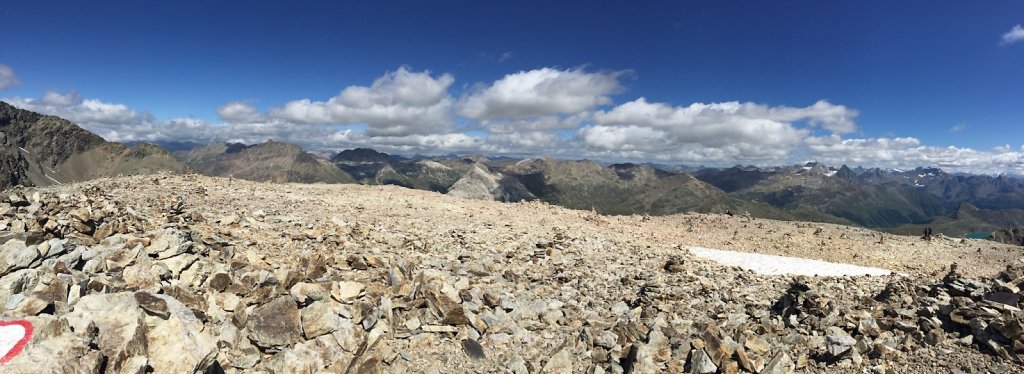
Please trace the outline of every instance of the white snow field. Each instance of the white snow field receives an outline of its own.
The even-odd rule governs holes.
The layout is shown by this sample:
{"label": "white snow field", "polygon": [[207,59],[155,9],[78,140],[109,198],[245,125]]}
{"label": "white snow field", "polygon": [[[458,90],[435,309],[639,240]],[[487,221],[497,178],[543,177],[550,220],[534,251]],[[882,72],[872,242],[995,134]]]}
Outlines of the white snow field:
{"label": "white snow field", "polygon": [[696,256],[717,262],[723,265],[739,267],[746,270],[750,270],[762,275],[794,275],[817,276],[885,276],[893,273],[889,270],[878,268],[800,258],[721,250],[699,247],[689,247],[689,251]]}

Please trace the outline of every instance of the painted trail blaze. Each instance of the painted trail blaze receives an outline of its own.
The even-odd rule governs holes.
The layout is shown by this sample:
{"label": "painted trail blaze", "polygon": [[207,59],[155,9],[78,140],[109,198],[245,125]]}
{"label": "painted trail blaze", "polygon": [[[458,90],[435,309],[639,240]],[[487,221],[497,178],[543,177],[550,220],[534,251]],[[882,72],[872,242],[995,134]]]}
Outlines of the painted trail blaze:
{"label": "painted trail blaze", "polygon": [[32,324],[26,320],[12,320],[8,321],[0,321],[0,364],[6,363],[20,353],[25,345],[30,341],[33,331]]}

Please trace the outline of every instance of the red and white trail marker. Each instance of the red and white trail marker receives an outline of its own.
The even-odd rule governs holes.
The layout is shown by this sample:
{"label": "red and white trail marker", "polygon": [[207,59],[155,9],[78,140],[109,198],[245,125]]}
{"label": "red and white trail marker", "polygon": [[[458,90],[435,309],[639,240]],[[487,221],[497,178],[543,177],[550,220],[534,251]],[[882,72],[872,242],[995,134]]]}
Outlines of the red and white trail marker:
{"label": "red and white trail marker", "polygon": [[19,354],[31,338],[33,329],[31,323],[26,320],[12,320],[8,321],[0,321],[0,364],[5,363],[12,359]]}

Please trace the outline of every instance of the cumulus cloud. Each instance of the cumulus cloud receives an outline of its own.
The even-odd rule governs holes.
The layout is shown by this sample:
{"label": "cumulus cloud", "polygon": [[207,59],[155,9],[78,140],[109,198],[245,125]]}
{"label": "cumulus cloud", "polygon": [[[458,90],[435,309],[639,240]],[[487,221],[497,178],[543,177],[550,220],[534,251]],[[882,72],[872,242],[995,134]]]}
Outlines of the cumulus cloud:
{"label": "cumulus cloud", "polygon": [[35,99],[15,97],[15,98],[4,99],[13,106],[45,114],[55,115],[69,120],[87,128],[96,127],[132,125],[140,124],[152,120],[152,116],[147,113],[136,111],[123,104],[103,102],[97,99],[83,99],[75,90],[64,94],[53,91],[48,91],[41,98]]}
{"label": "cumulus cloud", "polygon": [[560,70],[549,68],[542,68],[507,75],[489,85],[479,88],[462,99],[459,105],[459,114],[468,118],[480,120],[500,117],[519,118],[567,114],[571,115],[588,110],[598,106],[612,103],[611,95],[622,90],[619,79],[625,72],[587,72],[581,69]]}
{"label": "cumulus cloud", "polygon": [[326,101],[315,101],[304,99],[292,101],[272,110],[268,113],[270,117],[303,124],[365,124],[369,134],[395,136],[414,134],[429,134],[444,131],[451,125],[450,111],[452,102],[447,90],[455,79],[449,73],[434,77],[428,71],[414,72],[402,67],[375,80],[371,86],[350,86]]}
{"label": "cumulus cloud", "polygon": [[218,108],[217,112],[219,117],[227,122],[236,123],[248,123],[261,122],[265,120],[263,116],[256,109],[246,102],[240,101],[232,101]]}
{"label": "cumulus cloud", "polygon": [[635,156],[666,159],[718,161],[733,160],[767,160],[784,158],[791,149],[812,133],[809,128],[798,126],[797,122],[804,122],[808,127],[819,126],[836,134],[844,134],[856,130],[854,119],[859,113],[844,106],[821,101],[807,107],[797,108],[781,106],[774,107],[752,103],[729,102],[708,104],[696,103],[683,107],[660,103],[652,103],[642,98],[616,106],[608,111],[599,111],[593,114],[594,124],[581,128],[576,135],[590,152],[628,154]]}
{"label": "cumulus cloud", "polygon": [[1006,45],[1012,44],[1017,42],[1024,41],[1024,27],[1018,24],[1011,28],[1011,30],[1002,35],[1001,40],[1001,44]]}
{"label": "cumulus cloud", "polygon": [[0,63],[0,90],[4,90],[20,83],[20,81],[11,67]]}
{"label": "cumulus cloud", "polygon": [[422,153],[432,154],[457,152],[458,153],[477,153],[485,140],[481,138],[462,133],[432,134],[416,134],[397,136],[372,136],[367,133],[350,129],[332,133],[324,142],[335,149],[361,147],[371,147],[385,152]]}
{"label": "cumulus cloud", "polygon": [[845,164],[870,167],[885,167],[907,169],[922,166],[934,166],[950,171],[989,174],[1011,173],[1024,175],[1024,147],[1015,151],[1011,150],[1009,146],[1000,147],[987,151],[951,146],[946,147],[923,145],[919,139],[911,137],[843,139],[837,136],[828,137],[811,137],[805,141],[813,159],[834,165]]}

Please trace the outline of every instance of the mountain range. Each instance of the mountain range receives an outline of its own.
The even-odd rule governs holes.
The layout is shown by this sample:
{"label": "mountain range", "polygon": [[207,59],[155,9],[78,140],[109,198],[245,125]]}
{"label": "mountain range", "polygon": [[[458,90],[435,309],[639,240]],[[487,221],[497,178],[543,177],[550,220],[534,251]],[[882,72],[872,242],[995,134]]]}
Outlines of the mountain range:
{"label": "mountain range", "polygon": [[231,177],[248,180],[274,182],[323,183],[355,183],[350,176],[327,161],[319,159],[304,151],[297,145],[273,141],[269,141],[261,144],[249,145],[238,143],[216,143],[198,147],[185,151],[174,152],[174,156],[183,163],[201,174]]}
{"label": "mountain range", "polygon": [[395,185],[470,198],[511,202],[537,200],[555,205],[613,215],[664,215],[687,212],[746,214],[756,217],[859,225],[899,234],[918,234],[928,227],[945,235],[958,236],[970,233],[991,233],[1003,230],[1007,241],[1017,240],[1013,230],[1024,220],[1024,181],[1013,177],[951,174],[936,168],[896,169],[832,167],[817,163],[765,168],[746,166],[695,169],[681,166],[624,163],[606,164],[594,161],[447,155],[403,157],[364,148],[346,150],[329,155],[313,154],[294,144],[270,141],[261,144],[219,143],[203,145],[173,143],[174,154],[157,145],[141,143],[130,146],[109,142],[61,118],[25,111],[0,102],[0,187],[50,185],[124,174],[194,171],[207,175],[283,183],[356,183],[372,185]]}
{"label": "mountain range", "polygon": [[139,144],[131,146],[110,142],[64,119],[40,114],[16,108],[4,102],[0,102],[0,188],[7,188],[18,185],[44,186],[92,179],[109,176],[143,174],[164,171],[180,172],[185,170],[184,165],[163,148],[150,144]]}

